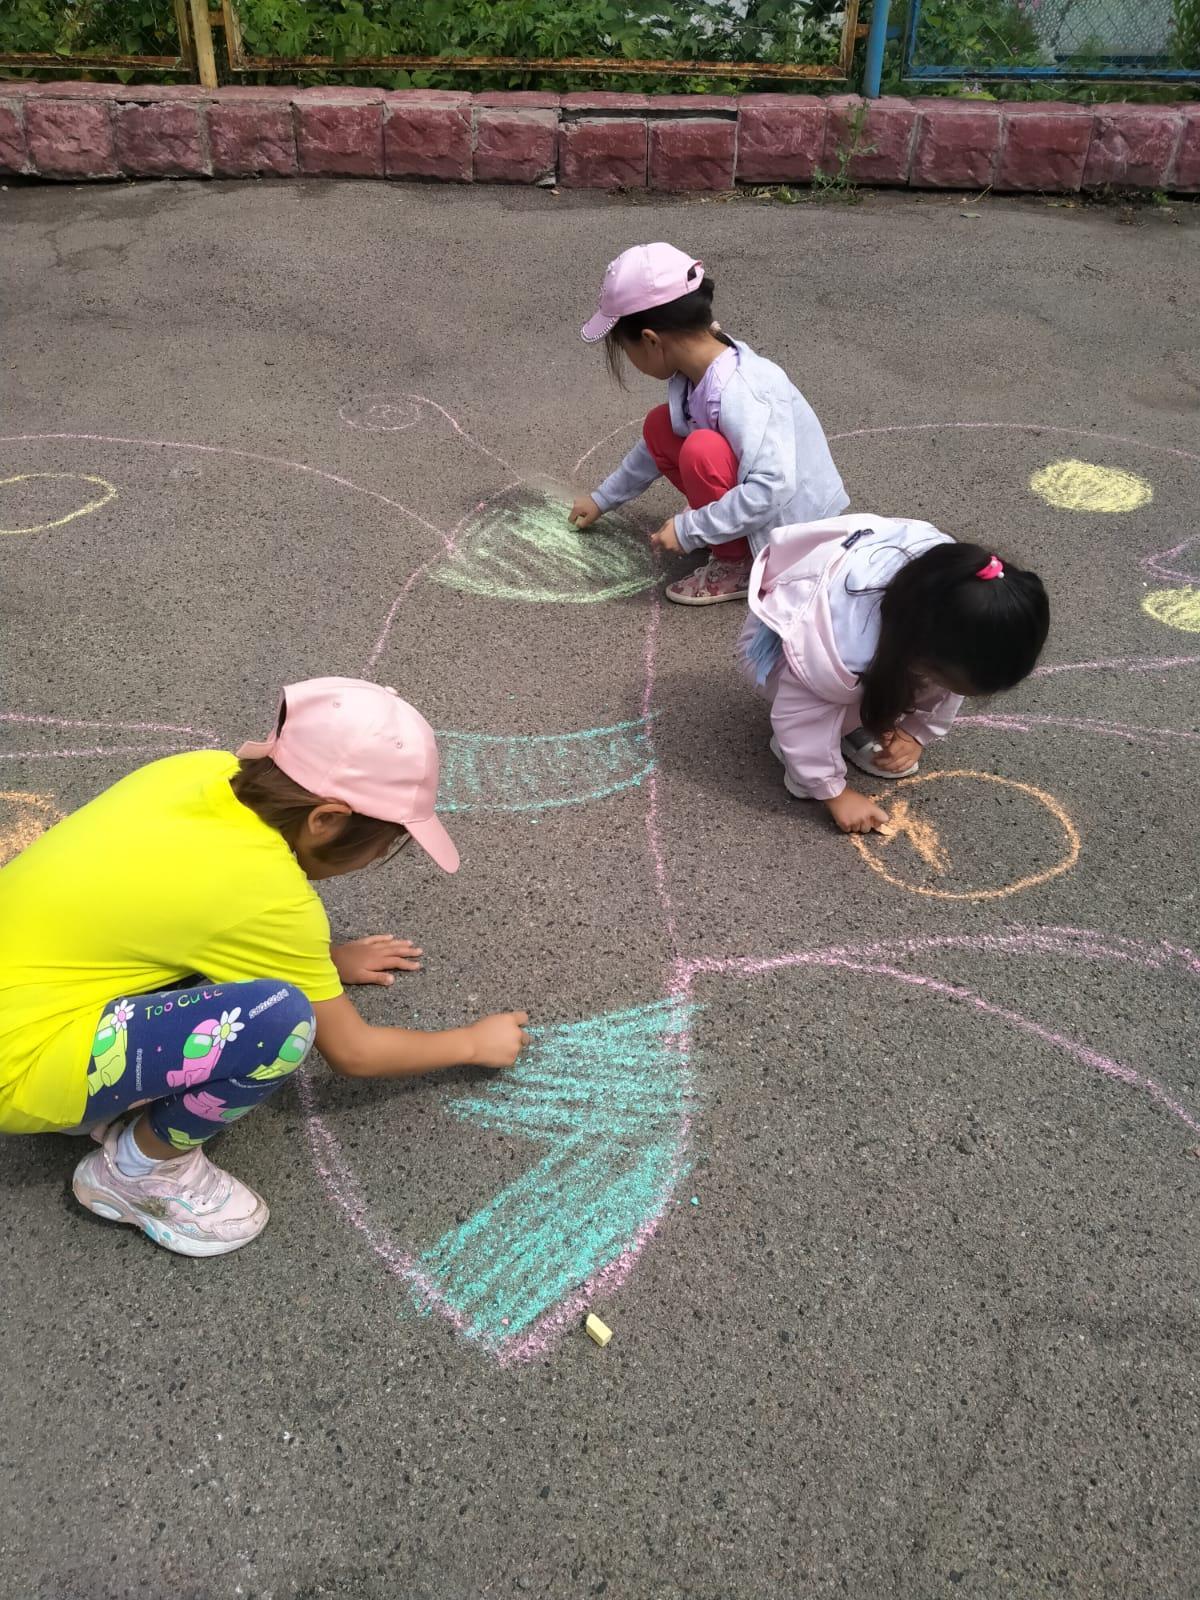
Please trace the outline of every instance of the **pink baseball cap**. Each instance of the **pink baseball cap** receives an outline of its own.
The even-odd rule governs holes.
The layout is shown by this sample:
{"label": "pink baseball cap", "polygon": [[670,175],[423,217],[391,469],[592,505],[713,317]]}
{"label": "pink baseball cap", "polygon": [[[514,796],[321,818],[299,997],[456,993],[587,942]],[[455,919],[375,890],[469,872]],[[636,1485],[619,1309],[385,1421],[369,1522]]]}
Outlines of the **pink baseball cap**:
{"label": "pink baseball cap", "polygon": [[658,242],[629,248],[608,265],[602,283],[597,311],[580,330],[584,342],[598,342],[608,334],[622,316],[656,307],[680,298],[699,287],[704,275],[703,263],[667,243]]}
{"label": "pink baseball cap", "polygon": [[324,676],[289,686],[283,691],[283,725],[265,741],[244,743],[236,753],[243,759],[270,757],[290,779],[318,797],[340,800],[366,816],[403,825],[438,866],[452,874],[459,866],[459,853],[434,811],[439,777],[439,757],[434,732],[425,718],[393,689],[358,679]]}

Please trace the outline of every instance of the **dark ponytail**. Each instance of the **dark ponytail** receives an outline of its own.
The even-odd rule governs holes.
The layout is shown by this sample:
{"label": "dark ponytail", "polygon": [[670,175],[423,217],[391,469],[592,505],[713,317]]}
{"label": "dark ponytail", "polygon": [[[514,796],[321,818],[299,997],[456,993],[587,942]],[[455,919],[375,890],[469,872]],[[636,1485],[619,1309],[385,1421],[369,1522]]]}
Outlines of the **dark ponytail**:
{"label": "dark ponytail", "polygon": [[904,565],[884,587],[880,607],[881,632],[875,655],[861,680],[863,691],[861,714],[863,726],[877,735],[893,729],[900,718],[913,709],[925,679],[946,677],[956,690],[983,696],[1012,688],[1031,673],[1049,632],[1049,603],[1040,577],[1005,562],[1002,576],[985,580],[976,575],[991,560],[991,551],[971,543],[938,544]]}
{"label": "dark ponytail", "polygon": [[661,305],[622,316],[605,337],[605,354],[610,373],[618,383],[624,386],[623,343],[636,344],[644,330],[668,334],[705,332],[711,327],[713,319],[712,311],[715,283],[710,277],[704,275],[699,284],[685,295]]}

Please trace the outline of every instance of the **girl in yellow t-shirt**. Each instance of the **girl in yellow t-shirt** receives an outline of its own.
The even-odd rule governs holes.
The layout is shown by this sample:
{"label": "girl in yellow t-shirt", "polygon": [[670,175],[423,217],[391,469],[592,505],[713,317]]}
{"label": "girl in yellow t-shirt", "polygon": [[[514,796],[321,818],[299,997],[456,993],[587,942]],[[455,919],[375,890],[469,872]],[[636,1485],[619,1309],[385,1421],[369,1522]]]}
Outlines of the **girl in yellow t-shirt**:
{"label": "girl in yellow t-shirt", "polygon": [[448,873],[458,869],[458,852],[434,812],[439,766],[435,736],[423,716],[389,689],[359,680],[324,677],[287,689],[273,736],[234,755],[208,750],[167,758],[132,773],[44,835],[0,871],[0,1132],[91,1131],[100,1146],[78,1164],[72,1186],[81,1203],[99,1216],[137,1226],[165,1248],[191,1256],[219,1255],[239,1248],[260,1234],[270,1215],[260,1195],[207,1160],[205,1142],[276,1090],[316,1045],[335,1072],[350,1077],[400,1077],[461,1064],[510,1067],[527,1039],[525,1012],[498,1013],[457,1029],[427,1032],[368,1025],[343,990],[343,983],[392,983],[392,971],[418,968],[420,949],[387,935],[331,947],[328,919],[311,882],[354,871],[393,855],[413,838]]}

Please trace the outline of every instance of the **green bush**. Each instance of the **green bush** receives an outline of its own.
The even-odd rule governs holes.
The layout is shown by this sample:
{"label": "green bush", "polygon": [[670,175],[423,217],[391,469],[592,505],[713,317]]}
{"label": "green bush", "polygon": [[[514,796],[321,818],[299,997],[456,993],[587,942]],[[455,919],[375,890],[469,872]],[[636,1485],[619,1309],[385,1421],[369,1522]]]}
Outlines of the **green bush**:
{"label": "green bush", "polygon": [[1048,64],[1026,5],[1019,0],[974,0],[973,4],[959,0],[923,0],[915,43],[915,58],[919,64],[933,66],[1012,67]]}
{"label": "green bush", "polygon": [[1200,70],[1200,0],[1173,0],[1172,11],[1172,34],[1174,63],[1177,67]]}
{"label": "green bush", "polygon": [[99,54],[129,54],[173,56],[179,53],[179,42],[172,0],[0,0],[0,53],[50,52],[62,55]]}
{"label": "green bush", "polygon": [[669,6],[654,0],[468,0],[239,0],[239,14],[247,50],[261,56],[329,55],[338,60],[391,54],[433,56],[452,61],[455,56],[695,60],[822,63],[836,60],[839,27],[833,22],[833,0],[819,0],[805,8],[789,0],[751,0],[747,6],[732,0],[690,0]]}

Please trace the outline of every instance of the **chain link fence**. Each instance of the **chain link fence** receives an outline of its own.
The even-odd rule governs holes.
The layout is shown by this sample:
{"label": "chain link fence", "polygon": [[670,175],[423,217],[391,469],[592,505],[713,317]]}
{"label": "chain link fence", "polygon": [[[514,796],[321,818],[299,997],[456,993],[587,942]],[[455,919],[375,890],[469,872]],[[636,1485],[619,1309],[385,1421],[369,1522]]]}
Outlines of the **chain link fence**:
{"label": "chain link fence", "polygon": [[909,0],[904,39],[904,74],[905,78],[952,79],[1200,79],[1200,0]]}

